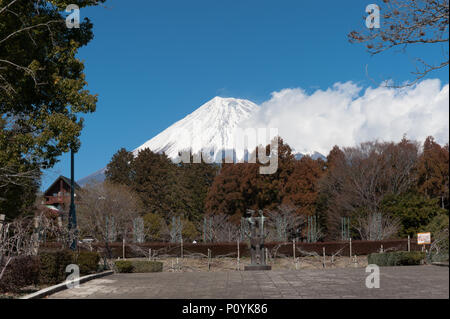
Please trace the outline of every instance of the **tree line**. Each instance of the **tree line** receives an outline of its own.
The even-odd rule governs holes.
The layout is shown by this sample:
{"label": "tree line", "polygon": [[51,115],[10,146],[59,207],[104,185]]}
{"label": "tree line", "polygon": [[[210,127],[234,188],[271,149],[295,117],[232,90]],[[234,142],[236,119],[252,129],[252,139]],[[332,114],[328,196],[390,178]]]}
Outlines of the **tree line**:
{"label": "tree line", "polygon": [[[358,146],[341,148],[336,145],[324,160],[305,156],[296,160],[289,145],[278,137],[278,171],[271,175],[259,175],[259,163],[187,164],[175,164],[164,154],[157,154],[148,149],[140,151],[136,156],[124,149],[119,150],[112,158],[106,169],[106,183],[125,185],[140,200],[139,215],[144,217],[146,229],[152,229],[153,239],[162,239],[157,234],[161,228],[170,227],[174,217],[179,216],[191,231],[190,237],[199,239],[204,231],[206,220],[221,220],[214,229],[223,228],[238,230],[241,218],[248,209],[265,211],[278,233],[285,233],[285,240],[293,237],[304,239],[311,234],[308,229],[312,227],[309,223],[314,219],[315,239],[331,240],[342,239],[342,220],[347,217],[351,238],[373,240],[411,236],[422,230],[438,230],[448,227],[449,185],[449,145],[442,146],[429,136],[423,144],[404,138],[398,143],[373,141],[362,143]],[[288,220],[297,222],[283,223]],[[284,229],[278,228],[285,223]]]}

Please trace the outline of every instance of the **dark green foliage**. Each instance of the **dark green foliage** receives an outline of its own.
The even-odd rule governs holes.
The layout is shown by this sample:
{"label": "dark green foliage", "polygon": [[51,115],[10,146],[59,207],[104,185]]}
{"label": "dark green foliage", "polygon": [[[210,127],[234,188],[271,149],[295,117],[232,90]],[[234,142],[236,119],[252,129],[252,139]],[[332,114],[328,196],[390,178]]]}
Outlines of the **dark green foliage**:
{"label": "dark green foliage", "polygon": [[203,217],[205,213],[205,202],[207,194],[219,169],[217,165],[209,164],[201,162],[203,163],[193,163],[189,164],[181,163],[178,169],[179,173],[178,174],[182,183],[182,187],[179,191],[179,193],[182,197],[184,204],[185,217],[194,222],[199,222]]}
{"label": "dark green foliage", "polygon": [[4,274],[0,282],[0,292],[17,292],[21,289],[29,285],[36,285],[39,281],[39,262],[38,258],[30,256],[23,256],[21,257],[17,257],[12,260],[6,269]]}
{"label": "dark green foliage", "polygon": [[19,289],[29,285],[44,284],[52,285],[64,282],[69,274],[65,272],[67,266],[74,263],[80,267],[80,275],[86,275],[94,273],[97,271],[100,258],[99,253],[87,251],[82,251],[75,253],[69,250],[59,250],[57,251],[49,251],[41,252],[38,257],[28,256],[16,257],[11,262],[6,269],[5,273],[0,283],[0,291],[17,292]]}
{"label": "dark green foliage", "polygon": [[118,260],[114,262],[117,269],[117,272],[122,273],[132,273],[133,269],[133,265],[132,265],[131,261],[125,260]]}
{"label": "dark green foliage", "polygon": [[[109,181],[129,185],[145,204],[140,214],[147,217],[146,230],[151,230],[146,239],[163,240],[159,227],[159,216],[168,225],[172,216],[181,216],[194,223],[198,230],[204,216],[210,214],[228,214],[232,222],[238,224],[244,212],[248,209],[274,210],[281,205],[292,205],[297,213],[304,216],[315,215],[326,240],[334,240],[340,237],[341,217],[346,216],[367,222],[367,215],[359,219],[361,213],[380,212],[384,222],[391,224],[401,222],[398,234],[393,232],[375,237],[367,237],[363,230],[352,226],[350,233],[354,239],[362,238],[369,239],[414,237],[418,232],[427,231],[427,226],[434,217],[449,212],[442,209],[446,202],[447,178],[427,179],[431,163],[440,162],[432,171],[437,176],[446,177],[445,167],[448,162],[448,145],[439,152],[437,159],[433,157],[421,162],[424,169],[418,171],[419,148],[417,143],[404,138],[400,143],[367,142],[355,147],[342,150],[335,146],[329,155],[326,162],[305,157],[299,161],[295,159],[289,146],[279,137],[278,169],[274,175],[259,175],[259,164],[246,163],[211,165],[203,163],[175,164],[163,154],[156,154],[148,149],[143,150],[135,157],[124,149],[115,154],[108,166],[107,177]],[[363,192],[355,191],[355,175],[361,184]],[[441,185],[433,191],[424,191],[421,187],[426,184],[427,189]],[[369,175],[379,184],[371,185]],[[424,182],[418,186],[417,180]]]}
{"label": "dark green foliage", "polygon": [[427,260],[430,262],[440,262],[449,260],[449,221],[448,210],[446,214],[442,214],[435,216],[432,220],[429,225],[426,226],[427,231],[431,232],[433,241],[434,243],[429,250],[427,256]]}
{"label": "dark green foliage", "polygon": [[131,181],[131,164],[134,158],[133,154],[122,147],[118,152],[114,154],[111,160],[108,164],[105,174],[106,180],[113,183],[117,183],[121,184],[130,185]]}
{"label": "dark green foliage", "polygon": [[399,266],[416,265],[420,265],[425,258],[425,253],[416,251],[408,252],[403,251],[399,252],[379,253],[370,254],[368,257],[368,264],[374,264],[380,266]]}
{"label": "dark green foliage", "polygon": [[[5,131],[13,134],[9,141],[24,158],[26,154],[32,162],[38,162],[46,168],[52,166],[61,154],[68,151],[70,145],[77,147],[84,120],[77,115],[95,111],[97,97],[86,90],[87,83],[85,79],[83,62],[76,58],[78,49],[88,44],[93,39],[92,24],[86,17],[80,24],[80,28],[68,29],[65,24],[65,17],[62,12],[70,1],[58,0],[47,1],[29,0],[25,1],[21,0],[14,3],[2,14],[0,26],[0,39],[7,39],[1,44],[0,57],[0,113],[8,125]],[[104,1],[85,0],[72,2],[81,8],[97,4]],[[19,32],[23,28],[28,28],[26,32]]]}
{"label": "dark green foliage", "polygon": [[80,270],[80,275],[86,275],[94,273],[96,273],[99,267],[100,256],[97,252],[85,251],[81,251],[74,255],[74,264],[78,265]]}
{"label": "dark green foliage", "polygon": [[[39,183],[38,176],[34,178],[30,178],[22,181],[18,184],[11,183],[4,187],[0,187],[0,214],[5,214],[7,220],[12,220],[20,215],[32,214],[34,205],[36,200],[36,194],[39,189]],[[23,171],[27,169],[26,166],[18,169],[19,171]]]}
{"label": "dark green foliage", "polygon": [[[0,1],[0,16],[0,77],[0,213],[12,218],[23,212],[28,213],[34,200],[41,169],[51,168],[58,160],[60,156],[71,148],[78,149],[80,144],[79,138],[83,125],[82,115],[95,111],[97,98],[87,90],[83,62],[76,57],[79,49],[89,43],[93,39],[92,24],[86,17],[80,24],[80,28],[66,28],[64,10],[69,3],[77,4],[81,8],[98,4],[106,0],[77,0],[73,1],[59,0],[25,0],[13,1]],[[14,181],[9,180],[12,173]]]}
{"label": "dark green foliage", "polygon": [[128,185],[140,198],[144,206],[142,214],[156,214],[168,221],[170,215],[181,214],[192,221],[200,221],[204,213],[204,204],[207,192],[212,184],[218,168],[217,166],[203,163],[175,165],[166,155],[155,153],[148,149],[143,149],[135,158],[131,153],[121,148],[113,157],[107,166],[106,179],[110,182]]}
{"label": "dark green foliage", "polygon": [[418,232],[427,231],[426,227],[435,216],[446,213],[446,210],[439,207],[439,198],[433,198],[431,199],[427,198],[423,195],[412,192],[396,196],[389,196],[382,202],[382,208],[384,212],[400,219],[401,223],[401,228],[398,234],[399,236],[404,238],[410,235],[411,237],[415,236]]}
{"label": "dark green foliage", "polygon": [[442,232],[448,231],[449,227],[449,220],[448,211],[444,211],[444,212],[435,216],[426,227],[425,227],[427,231],[431,232],[432,236],[434,237],[438,234]]}
{"label": "dark green foliage", "polygon": [[67,266],[73,263],[73,252],[69,250],[62,250],[58,251],[41,252],[39,255],[40,273],[40,277],[39,282],[45,284],[57,284],[62,282],[66,279],[67,275],[65,271]]}
{"label": "dark green foliage", "polygon": [[182,208],[182,200],[176,191],[177,182],[176,177],[176,167],[166,155],[154,153],[148,149],[143,149],[138,155],[131,164],[132,170],[132,177],[131,188],[137,193],[145,207],[147,212],[153,213],[164,214],[170,212],[176,212]]}
{"label": "dark green foliage", "polygon": [[148,213],[143,216],[144,226],[144,230],[146,235],[146,239],[149,241],[158,241],[162,239],[162,232],[163,228],[164,220],[160,215],[152,213]]}

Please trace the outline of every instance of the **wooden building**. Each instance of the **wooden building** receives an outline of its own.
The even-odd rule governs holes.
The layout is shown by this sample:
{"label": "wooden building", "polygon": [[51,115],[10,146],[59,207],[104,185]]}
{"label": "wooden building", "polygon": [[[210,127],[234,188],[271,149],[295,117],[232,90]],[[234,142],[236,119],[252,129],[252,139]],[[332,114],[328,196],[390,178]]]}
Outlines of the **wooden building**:
{"label": "wooden building", "polygon": [[[44,202],[43,204],[52,209],[57,209],[62,215],[64,212],[68,212],[70,204],[71,186],[71,182],[69,178],[60,175],[44,193]],[[77,195],[77,191],[81,187],[75,182],[75,196]]]}

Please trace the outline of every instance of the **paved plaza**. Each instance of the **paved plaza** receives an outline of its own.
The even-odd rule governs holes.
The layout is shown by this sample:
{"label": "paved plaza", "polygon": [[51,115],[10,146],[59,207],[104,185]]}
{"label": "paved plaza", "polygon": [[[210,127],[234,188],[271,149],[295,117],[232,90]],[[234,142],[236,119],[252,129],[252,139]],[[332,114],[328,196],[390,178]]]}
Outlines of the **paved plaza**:
{"label": "paved plaza", "polygon": [[137,274],[116,274],[103,278],[90,281],[75,288],[56,293],[48,298],[114,298],[153,299],[157,298],[168,299],[193,299],[210,298],[214,299],[269,298],[297,299],[310,298],[387,298],[391,299],[406,298],[449,298],[449,268],[434,266],[410,266],[408,267],[381,267],[380,288],[368,289],[365,284],[366,278],[369,274],[365,272],[365,268],[351,268],[316,270],[296,270],[253,272],[188,272]]}

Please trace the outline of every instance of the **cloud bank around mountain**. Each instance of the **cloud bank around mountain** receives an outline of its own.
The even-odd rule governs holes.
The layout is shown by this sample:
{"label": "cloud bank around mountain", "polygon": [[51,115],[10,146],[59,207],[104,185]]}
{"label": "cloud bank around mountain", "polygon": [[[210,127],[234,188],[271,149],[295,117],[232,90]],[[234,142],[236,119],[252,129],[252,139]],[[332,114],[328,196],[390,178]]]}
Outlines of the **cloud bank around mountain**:
{"label": "cloud bank around mountain", "polygon": [[343,146],[353,146],[365,141],[373,140],[388,141],[400,141],[404,134],[409,138],[423,142],[427,136],[432,135],[441,145],[449,142],[449,84],[442,85],[439,79],[425,80],[414,86],[398,89],[381,86],[376,88],[363,88],[352,82],[337,83],[326,90],[317,90],[310,95],[301,88],[287,89],[272,93],[271,99],[263,103],[257,113],[250,120],[243,122],[243,127],[265,127],[278,128],[279,134],[286,142],[298,152],[306,153],[317,151],[326,155],[334,145]]}

